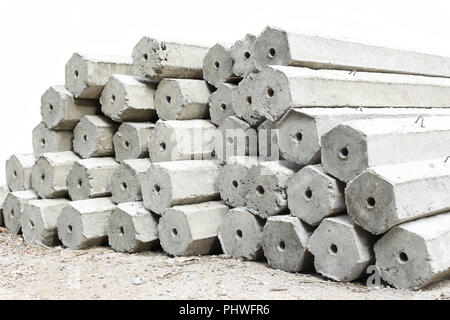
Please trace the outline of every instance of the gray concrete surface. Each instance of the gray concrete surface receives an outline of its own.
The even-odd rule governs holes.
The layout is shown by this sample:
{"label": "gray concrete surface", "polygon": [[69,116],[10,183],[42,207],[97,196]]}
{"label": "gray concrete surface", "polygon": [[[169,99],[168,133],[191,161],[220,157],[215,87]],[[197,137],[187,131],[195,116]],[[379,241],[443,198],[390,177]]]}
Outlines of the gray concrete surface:
{"label": "gray concrete surface", "polygon": [[95,158],[83,159],[76,161],[67,176],[67,182],[68,194],[73,201],[79,200],[83,200],[92,198],[107,197],[111,196],[110,185],[111,177],[120,164],[112,157],[105,157],[103,158]]}
{"label": "gray concrete surface", "polygon": [[179,120],[202,119],[209,119],[209,106],[208,102],[211,91],[207,84],[204,80],[184,79],[163,79],[158,85],[155,95],[155,105],[158,117],[163,120]]}
{"label": "gray concrete surface", "polygon": [[230,158],[224,167],[221,169],[218,180],[218,186],[221,198],[224,202],[232,207],[244,207],[247,203],[247,198],[249,191],[249,171],[251,167],[258,164],[258,157],[235,156]]}
{"label": "gray concrete surface", "polygon": [[261,108],[261,113],[268,119],[273,121],[278,120],[292,107],[423,107],[449,107],[450,87],[450,79],[444,78],[365,72],[351,72],[340,70],[315,70],[304,68],[281,66],[268,66],[255,76],[253,95],[253,102]]}
{"label": "gray concrete surface", "polygon": [[148,139],[148,144],[149,156],[152,162],[174,161],[181,160],[200,160],[213,158],[215,154],[216,127],[208,120],[166,120],[168,121],[159,120],[155,126]]}
{"label": "gray concrete surface", "polygon": [[311,227],[302,222],[296,217],[288,215],[282,215],[280,216],[274,216],[269,218],[266,223],[263,230],[263,251],[270,267],[276,269],[280,269],[289,272],[304,272],[312,270],[313,258],[311,254],[307,249],[309,239],[313,230]]}
{"label": "gray concrete surface", "polygon": [[316,271],[326,277],[336,281],[349,282],[360,278],[366,275],[367,267],[375,263],[373,249],[376,238],[356,225],[349,216],[343,215],[324,219],[311,236],[308,243],[308,250],[314,255],[314,264]]}
{"label": "gray concrete surface", "polygon": [[74,53],[65,66],[65,86],[76,98],[93,99],[99,99],[105,85],[113,74],[132,74],[131,65],[132,61],[131,57],[123,56],[118,56],[91,54]]}
{"label": "gray concrete surface", "polygon": [[46,153],[39,157],[32,170],[31,184],[33,189],[43,198],[62,198],[68,196],[67,183],[67,177],[75,161],[80,159],[76,154],[70,151],[65,152],[51,153]]}
{"label": "gray concrete surface", "polygon": [[345,184],[326,173],[322,165],[311,165],[304,167],[296,173],[288,180],[287,187],[287,191],[288,207],[291,213],[310,225],[315,226],[319,225],[324,218],[335,215],[339,213],[345,212],[346,208],[344,191]]}
{"label": "gray concrete surface", "polygon": [[413,220],[430,215],[444,212],[450,210],[450,196],[448,192],[450,185],[450,163],[442,159],[432,161],[412,162],[403,164],[373,167],[365,171],[347,185],[345,193],[348,213],[361,227],[375,234],[383,234],[394,226],[406,221]]}
{"label": "gray concrete surface", "polygon": [[262,240],[263,228],[266,222],[266,220],[259,218],[251,213],[244,207],[230,209],[227,213],[218,231],[218,236],[222,250],[225,254],[235,258],[241,258],[245,260],[259,260],[263,259]]}
{"label": "gray concrete surface", "polygon": [[375,245],[376,265],[383,279],[398,288],[411,289],[420,289],[434,282],[441,280],[449,279],[450,271],[450,213],[429,217],[414,221],[405,223],[395,227],[380,239]]}
{"label": "gray concrete surface", "polygon": [[109,245],[116,251],[121,252],[134,253],[149,250],[158,247],[159,243],[158,228],[159,216],[151,212],[145,208],[142,202],[129,202],[125,203],[119,204],[109,218],[107,226],[108,238]]}
{"label": "gray concrete surface", "polygon": [[230,157],[237,156],[258,156],[258,139],[256,130],[253,128],[246,122],[234,116],[230,116],[220,125],[217,131],[216,142],[216,155],[218,160],[222,163],[226,163]]}
{"label": "gray concrete surface", "polygon": [[4,224],[4,215],[3,208],[4,202],[7,196],[10,192],[9,188],[5,185],[0,185],[0,225],[3,226]]}
{"label": "gray concrete surface", "polygon": [[228,207],[221,201],[210,201],[197,204],[184,205],[174,206],[165,210],[159,222],[158,227],[159,236],[161,245],[164,251],[170,255],[177,256],[191,256],[206,255],[216,253],[220,253],[220,244],[217,236],[219,228],[222,223],[224,218],[228,211]]}
{"label": "gray concrete surface", "polygon": [[450,59],[447,57],[405,50],[390,48],[334,39],[293,33],[275,27],[266,27],[258,37],[255,43],[256,64],[259,69],[267,65],[285,65],[306,67],[316,69],[342,69],[352,71],[356,70],[421,75],[437,77],[450,77]]}
{"label": "gray concrete surface", "polygon": [[203,60],[203,75],[205,80],[212,85],[217,88],[221,84],[226,82],[230,82],[232,83],[237,82],[241,79],[233,73],[233,66],[234,62],[233,58],[231,54],[231,49],[230,45],[221,43],[217,43],[209,49]]}
{"label": "gray concrete surface", "polygon": [[142,201],[141,184],[142,179],[151,164],[150,159],[130,159],[122,162],[118,168],[114,172],[111,177],[110,184],[110,188],[112,196],[111,198],[114,203],[133,202]]}
{"label": "gray concrete surface", "polygon": [[154,103],[154,98],[157,84],[154,82],[142,77],[114,74],[107,82],[100,98],[101,110],[106,116],[117,122],[134,122],[153,121],[158,120]]}
{"label": "gray concrete surface", "polygon": [[232,70],[235,75],[240,76],[246,76],[249,74],[257,71],[255,64],[255,55],[254,44],[256,40],[256,36],[248,34],[241,39],[237,41],[231,46],[230,51],[232,57],[234,61]]}
{"label": "gray concrete surface", "polygon": [[265,219],[271,216],[282,213],[287,209],[288,205],[286,190],[288,181],[294,174],[299,169],[297,165],[284,161],[266,161],[264,162],[260,162],[256,165],[251,167],[248,174],[249,180],[248,188],[247,205],[248,209],[255,214]]}
{"label": "gray concrete surface", "polygon": [[368,168],[380,165],[386,165],[433,159],[448,156],[450,152],[450,145],[446,142],[450,137],[450,117],[440,116],[424,116],[420,118],[413,117],[402,119],[376,119],[351,121],[342,123],[322,136],[322,148],[321,155],[322,163],[326,171],[340,180],[346,182],[350,181],[363,171]]}
{"label": "gray concrete surface", "polygon": [[112,121],[108,118],[104,116],[84,116],[74,129],[73,150],[82,158],[103,157],[114,156],[114,152],[113,137],[118,128],[118,124]]}
{"label": "gray concrete surface", "polygon": [[113,138],[113,143],[116,160],[120,162],[129,159],[148,158],[149,154],[148,148],[149,138],[156,124],[149,122],[123,122],[119,127]]}
{"label": "gray concrete surface", "polygon": [[280,151],[280,135],[279,130],[277,127],[277,123],[269,120],[265,120],[262,124],[257,127],[258,139],[258,154],[259,158],[265,161],[273,161],[286,159],[282,155]]}
{"label": "gray concrete surface", "polygon": [[237,117],[242,119],[252,126],[256,127],[262,123],[265,119],[260,106],[255,103],[254,94],[255,90],[254,87],[255,79],[256,75],[250,74],[240,81],[235,91],[234,89],[232,95],[232,100],[235,113]]}
{"label": "gray concrete surface", "polygon": [[142,76],[158,81],[164,78],[203,79],[203,59],[208,51],[207,47],[191,44],[178,43],[161,41],[148,37],[143,37],[135,46],[132,53],[133,61],[133,68],[136,73]]}
{"label": "gray concrete surface", "polygon": [[85,249],[90,247],[103,245],[107,244],[107,221],[112,214],[116,207],[109,198],[97,198],[93,199],[74,201],[70,202],[63,210],[57,219],[57,224],[58,236],[64,246],[73,249]]}
{"label": "gray concrete surface", "polygon": [[236,88],[236,84],[224,83],[218,86],[217,90],[210,94],[209,101],[209,111],[211,119],[213,123],[219,126],[224,122],[227,117],[235,115],[233,103],[232,98],[232,93]]}
{"label": "gray concrete surface", "polygon": [[215,160],[183,160],[181,161],[176,161],[153,163],[147,171],[142,180],[141,187],[142,195],[145,207],[155,213],[162,214],[164,210],[172,206],[199,203],[219,199],[218,178],[221,167]]}
{"label": "gray concrete surface", "polygon": [[27,190],[31,188],[31,175],[32,169],[36,161],[36,159],[33,154],[15,154],[7,159],[5,166],[5,171],[6,181],[8,186],[11,191],[16,191]]}
{"label": "gray concrete surface", "polygon": [[450,116],[450,109],[446,108],[349,108],[343,107],[341,108],[293,108],[289,110],[277,124],[280,137],[279,147],[282,155],[285,159],[303,165],[318,164],[321,160],[321,136],[343,122],[361,119],[392,118],[390,119],[416,117],[423,116]]}
{"label": "gray concrete surface", "polygon": [[18,191],[9,193],[6,197],[3,204],[3,213],[4,223],[7,228],[13,233],[17,234],[21,233],[20,218],[27,203],[31,200],[39,199],[37,193],[32,190],[26,190],[24,191]]}
{"label": "gray concrete surface", "polygon": [[32,243],[43,246],[52,247],[60,244],[57,232],[57,219],[64,208],[70,201],[66,199],[39,199],[37,200],[32,200],[28,201],[23,210],[23,212],[19,219],[24,241],[28,244]]}
{"label": "gray concrete surface", "polygon": [[42,122],[33,129],[32,134],[32,139],[33,149],[35,157],[38,157],[44,153],[49,152],[53,152],[72,151],[72,141],[74,136],[72,131],[69,130],[61,131],[52,130],[47,128],[44,122]]}
{"label": "gray concrete surface", "polygon": [[44,92],[41,98],[41,113],[42,119],[48,128],[55,130],[72,130],[84,115],[96,115],[99,111],[99,104],[97,100],[89,99],[77,99],[62,85],[58,85],[56,86],[52,86]]}

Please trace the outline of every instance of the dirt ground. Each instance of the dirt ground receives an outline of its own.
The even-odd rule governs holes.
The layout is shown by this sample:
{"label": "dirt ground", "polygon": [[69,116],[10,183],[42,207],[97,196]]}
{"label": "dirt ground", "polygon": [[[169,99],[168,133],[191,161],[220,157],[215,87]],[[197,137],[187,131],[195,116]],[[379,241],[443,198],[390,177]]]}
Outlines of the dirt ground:
{"label": "dirt ground", "polygon": [[228,258],[223,255],[202,257],[187,257],[169,258],[161,252],[149,252],[138,254],[118,254],[108,247],[101,247],[76,251],[60,247],[46,248],[35,245],[26,245],[21,237],[10,233],[6,228],[0,228],[0,299],[261,299],[265,300],[276,299],[450,299],[450,280],[441,282],[421,291],[414,292],[394,289],[387,287],[370,289],[360,284],[345,284],[328,281],[316,275],[293,274],[268,268],[266,263],[258,262],[245,262],[235,259]]}

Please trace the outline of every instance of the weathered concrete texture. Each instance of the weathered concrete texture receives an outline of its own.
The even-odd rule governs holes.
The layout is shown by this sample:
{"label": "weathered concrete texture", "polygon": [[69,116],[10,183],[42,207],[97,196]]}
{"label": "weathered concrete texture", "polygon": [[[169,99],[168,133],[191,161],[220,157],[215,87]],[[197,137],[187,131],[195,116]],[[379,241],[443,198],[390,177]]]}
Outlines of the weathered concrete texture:
{"label": "weathered concrete texture", "polygon": [[169,120],[165,121],[159,120],[151,134],[148,140],[148,144],[149,156],[152,162],[172,161],[181,160],[195,160],[210,159],[214,157],[215,153],[215,149],[216,127],[208,120]]}
{"label": "weathered concrete texture", "polygon": [[5,169],[7,185],[11,191],[17,191],[26,190],[30,189],[31,185],[31,175],[32,169],[36,161],[36,159],[33,154],[13,154],[6,162]]}
{"label": "weathered concrete texture", "polygon": [[5,225],[12,233],[19,234],[21,231],[20,218],[23,212],[25,206],[30,200],[34,200],[38,199],[38,195],[32,190],[26,190],[24,191],[19,191],[8,193],[3,204],[3,216]]}
{"label": "weathered concrete texture", "polygon": [[148,148],[149,137],[155,126],[155,123],[145,122],[125,122],[122,123],[113,137],[113,142],[116,160],[120,162],[127,159],[148,158],[149,153]]}
{"label": "weathered concrete texture", "polygon": [[153,121],[157,120],[157,116],[154,101],[157,84],[154,82],[142,77],[123,75],[112,75],[106,84],[100,98],[101,108],[102,112],[108,117],[117,122],[132,122]]}
{"label": "weathered concrete texture", "polygon": [[131,202],[142,201],[141,185],[141,181],[151,164],[150,159],[130,159],[122,162],[112,175],[110,182],[110,188],[112,196],[111,200],[115,203]]}
{"label": "weathered concrete texture", "polygon": [[114,158],[108,157],[103,158],[94,158],[78,160],[74,164],[67,177],[67,183],[68,193],[71,199],[75,201],[78,200],[83,200],[91,198],[107,197],[111,195],[110,188],[110,180],[112,175],[119,166],[119,163]]}
{"label": "weathered concrete texture", "polygon": [[65,152],[51,153],[46,153],[39,157],[32,170],[31,183],[33,189],[43,198],[64,198],[68,193],[66,181],[70,170],[75,162],[80,159],[76,154],[70,151]]}
{"label": "weathered concrete texture", "polygon": [[322,165],[313,165],[304,167],[290,178],[287,184],[287,189],[288,207],[291,213],[310,225],[315,226],[319,224],[325,218],[342,212],[346,210],[344,194],[345,184],[326,173]]}
{"label": "weathered concrete texture", "polygon": [[334,280],[347,282],[355,280],[366,274],[366,270],[368,266],[374,263],[373,245],[375,242],[375,237],[369,233],[363,230],[355,224],[348,215],[325,218],[309,239],[308,250],[314,255],[314,264],[316,271],[326,277]]}
{"label": "weathered concrete texture", "polygon": [[364,72],[356,73],[338,70],[314,70],[306,68],[279,66],[269,66],[255,76],[253,95],[254,104],[261,108],[261,113],[268,119],[274,121],[280,119],[289,108],[296,107],[357,107],[361,106],[376,107],[450,107],[450,79],[430,77]]}
{"label": "weathered concrete texture", "polygon": [[81,157],[84,158],[101,157],[114,156],[114,152],[113,137],[118,128],[118,124],[113,122],[108,118],[104,116],[84,116],[74,130],[73,150]]}
{"label": "weathered concrete texture", "polygon": [[224,83],[219,85],[216,91],[210,94],[209,101],[209,110],[211,121],[215,124],[219,126],[224,122],[227,117],[235,115],[233,103],[232,98],[232,93],[236,86],[235,84]]}
{"label": "weathered concrete texture", "polygon": [[234,89],[232,95],[232,99],[234,110],[236,116],[244,120],[252,126],[257,126],[261,124],[265,119],[258,104],[255,104],[254,95],[254,83],[255,75],[251,74],[246,77],[240,82],[235,90]]}
{"label": "weathered concrete texture", "polygon": [[227,82],[238,82],[241,78],[233,74],[233,67],[234,61],[231,54],[230,46],[225,44],[218,43],[211,47],[205,56],[203,62],[203,75],[205,80],[209,83],[215,87],[217,87],[221,84]]}
{"label": "weathered concrete texture", "polygon": [[41,111],[42,119],[48,128],[55,130],[72,130],[84,115],[94,115],[98,113],[99,109],[99,104],[97,100],[83,99],[75,99],[73,95],[62,85],[57,85],[49,88],[41,97]]}
{"label": "weathered concrete texture", "polygon": [[155,80],[160,80],[163,78],[173,78],[202,79],[203,77],[202,67],[204,58],[209,48],[196,45],[167,42],[160,41],[147,37],[143,37],[134,48],[132,53],[133,61],[133,67],[135,72],[140,75]]}
{"label": "weathered concrete texture", "polygon": [[263,228],[266,221],[254,215],[242,207],[229,210],[224,219],[218,231],[218,236],[223,252],[227,255],[237,258],[242,258],[246,260],[259,260],[263,258],[262,239]]}
{"label": "weathered concrete texture", "polygon": [[446,108],[432,108],[428,109],[422,108],[349,108],[343,107],[341,108],[291,108],[276,125],[279,130],[279,146],[282,156],[287,160],[303,165],[318,164],[321,159],[321,136],[343,122],[361,119],[390,118],[404,118],[426,116],[450,116],[450,109]]}
{"label": "weathered concrete texture", "polygon": [[208,255],[209,254],[220,253],[220,244],[217,237],[219,228],[228,211],[228,207],[220,201],[212,201],[196,204],[175,206],[164,211],[158,226],[159,236],[161,245],[164,251],[170,255],[179,256]]}
{"label": "weathered concrete texture", "polygon": [[267,27],[258,37],[255,43],[256,64],[259,69],[267,65],[282,65],[299,66],[317,69],[333,69],[356,70],[409,74],[444,77],[450,77],[450,59],[446,57],[416,52],[370,45],[339,40],[291,33],[277,28]]}
{"label": "weathered concrete texture", "polygon": [[384,280],[398,288],[409,289],[419,289],[437,281],[447,279],[450,275],[450,212],[445,214],[429,217],[414,221],[402,224],[393,228],[376,243],[374,247],[376,259],[376,266]]}
{"label": "weathered concrete texture", "polygon": [[206,82],[202,80],[184,79],[163,79],[158,85],[155,95],[155,105],[158,117],[163,120],[180,120],[201,119],[205,119],[209,118],[209,106],[208,102],[211,92]]}
{"label": "weathered concrete texture", "polygon": [[286,210],[288,205],[286,190],[289,178],[299,169],[296,165],[286,161],[268,161],[264,162],[260,162],[256,165],[251,167],[248,174],[249,186],[248,184],[247,206],[250,211],[259,216],[266,219],[270,216],[279,214]]}
{"label": "weathered concrete texture", "polygon": [[256,40],[256,36],[249,34],[247,34],[243,39],[236,41],[230,49],[231,55],[234,61],[232,70],[235,75],[240,76],[246,76],[256,71],[255,61],[255,57],[254,44]]}
{"label": "weathered concrete texture", "polygon": [[216,155],[219,161],[223,163],[227,162],[230,157],[237,156],[258,156],[258,139],[256,130],[253,128],[246,122],[234,116],[230,116],[222,123],[216,132]]}
{"label": "weathered concrete texture", "polygon": [[73,131],[58,131],[52,130],[47,128],[44,122],[42,122],[34,128],[32,132],[32,139],[34,155],[35,157],[39,157],[42,154],[48,152],[53,152],[72,151],[72,141],[74,136]]}
{"label": "weathered concrete texture", "polygon": [[65,208],[57,219],[58,238],[62,241],[63,245],[72,249],[84,249],[95,246],[104,245],[107,243],[107,221],[112,214],[116,207],[109,198],[99,198],[95,199],[82,200],[70,202]]}
{"label": "weathered concrete texture", "polygon": [[7,196],[10,192],[9,188],[5,185],[0,185],[0,226],[3,226],[4,224],[4,212],[3,208],[4,202]]}
{"label": "weathered concrete texture", "polygon": [[158,246],[159,242],[158,232],[157,225],[158,227],[159,216],[154,214],[146,209],[142,202],[130,202],[128,203],[123,203],[118,205],[110,217],[107,224],[108,238],[109,245],[116,251],[121,252],[126,252],[131,253],[149,250]]}
{"label": "weathered concrete texture", "polygon": [[258,164],[258,158],[256,157],[236,156],[229,159],[226,165],[222,168],[218,179],[218,183],[221,199],[227,204],[233,207],[243,207],[247,204],[246,198],[249,192],[249,178],[248,174],[251,167]]}
{"label": "weathered concrete texture", "polygon": [[65,66],[65,86],[76,98],[93,99],[99,99],[102,93],[104,87],[113,74],[132,74],[131,66],[132,62],[131,57],[121,56],[98,55],[74,53]]}
{"label": "weathered concrete texture", "polygon": [[64,208],[70,201],[66,199],[42,199],[38,200],[32,200],[27,203],[20,218],[20,223],[24,240],[27,244],[32,243],[47,246],[54,246],[60,244],[57,232],[57,219]]}
{"label": "weathered concrete texture", "polygon": [[302,222],[296,217],[288,215],[269,217],[263,229],[263,248],[264,254],[267,259],[269,266],[275,269],[279,269],[291,272],[307,271],[312,269],[313,261],[313,257],[307,249],[309,239],[313,231],[311,227]]}
{"label": "weathered concrete texture", "polygon": [[144,204],[146,208],[158,214],[162,214],[165,209],[175,205],[179,205],[199,203],[207,201],[219,199],[218,179],[221,167],[215,160],[184,160],[182,161],[176,161],[153,163],[147,171],[143,178],[141,187]]}
{"label": "weathered concrete texture", "polygon": [[326,171],[340,180],[347,182],[353,179],[360,173],[369,167],[425,160],[448,156],[450,152],[450,146],[447,142],[450,137],[450,117],[434,117],[430,117],[398,119],[377,119],[352,121],[343,123],[323,135],[321,140],[322,148],[322,162]]}
{"label": "weathered concrete texture", "polygon": [[258,153],[260,160],[267,161],[274,160],[272,161],[284,159],[280,153],[280,149],[279,144],[280,136],[279,131],[277,127],[277,123],[269,120],[265,120],[262,124],[258,126],[257,130],[258,134]]}
{"label": "weathered concrete texture", "polygon": [[394,226],[403,222],[416,219],[425,216],[443,212],[450,210],[450,196],[448,192],[450,185],[450,162],[445,163],[443,158],[435,161],[412,162],[403,164],[373,167],[365,171],[347,185],[345,193],[348,213],[362,228],[375,234],[382,234]]}

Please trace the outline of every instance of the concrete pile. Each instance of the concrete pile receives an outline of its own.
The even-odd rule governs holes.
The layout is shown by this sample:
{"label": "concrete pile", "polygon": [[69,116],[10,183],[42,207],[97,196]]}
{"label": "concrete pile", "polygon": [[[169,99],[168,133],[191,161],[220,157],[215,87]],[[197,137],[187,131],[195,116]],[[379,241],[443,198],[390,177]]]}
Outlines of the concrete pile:
{"label": "concrete pile", "polygon": [[41,97],[42,120],[33,131],[33,153],[12,155],[6,162],[7,185],[0,188],[0,221],[13,233],[22,234],[26,242],[46,246],[62,245],[76,250],[107,244],[117,251],[130,253],[161,249],[170,255],[204,255],[221,253],[245,260],[267,260],[270,267],[292,272],[316,272],[334,281],[351,281],[364,279],[370,267],[375,265],[376,275],[395,287],[416,289],[450,276],[450,159],[450,58],[290,33],[269,26],[258,36],[248,35],[232,44],[218,43],[211,47],[161,41],[143,36],[128,57],[74,54],[67,63],[65,85],[52,86]]}

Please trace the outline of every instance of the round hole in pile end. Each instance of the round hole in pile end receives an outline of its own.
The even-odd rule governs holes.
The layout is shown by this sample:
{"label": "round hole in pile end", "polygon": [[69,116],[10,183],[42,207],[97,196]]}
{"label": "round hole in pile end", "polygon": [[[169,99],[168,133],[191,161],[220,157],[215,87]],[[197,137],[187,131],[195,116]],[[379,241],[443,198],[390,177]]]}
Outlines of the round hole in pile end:
{"label": "round hole in pile end", "polygon": [[366,207],[369,209],[373,209],[375,206],[376,202],[374,197],[368,197],[366,200]]}
{"label": "round hole in pile end", "polygon": [[400,252],[398,256],[398,259],[400,263],[406,263],[409,259],[409,258],[405,252]]}
{"label": "round hole in pile end", "polygon": [[256,188],[256,191],[258,195],[262,196],[265,192],[265,191],[262,185],[258,185]]}
{"label": "round hole in pile end", "polygon": [[284,251],[286,247],[286,245],[284,241],[282,240],[281,239],[278,245],[278,248],[280,251]]}
{"label": "round hole in pile end", "polygon": [[335,255],[336,253],[337,255],[338,250],[337,246],[335,244],[331,244],[329,249],[330,253]]}
{"label": "round hole in pile end", "polygon": [[268,56],[269,58],[273,58],[275,56],[276,52],[277,51],[273,48],[270,48],[268,52]]}
{"label": "round hole in pile end", "polygon": [[347,147],[344,147],[340,149],[339,152],[339,157],[342,159],[346,159],[348,157],[349,153],[349,151]]}

